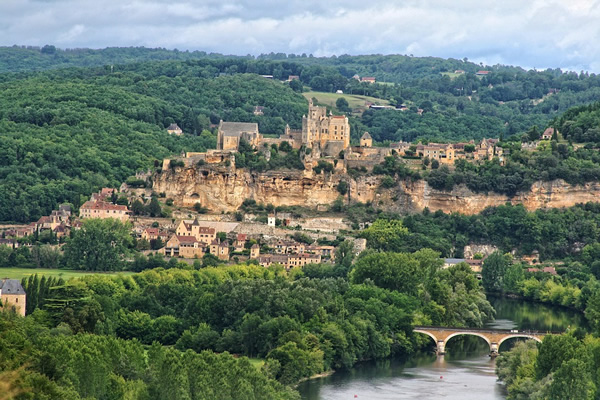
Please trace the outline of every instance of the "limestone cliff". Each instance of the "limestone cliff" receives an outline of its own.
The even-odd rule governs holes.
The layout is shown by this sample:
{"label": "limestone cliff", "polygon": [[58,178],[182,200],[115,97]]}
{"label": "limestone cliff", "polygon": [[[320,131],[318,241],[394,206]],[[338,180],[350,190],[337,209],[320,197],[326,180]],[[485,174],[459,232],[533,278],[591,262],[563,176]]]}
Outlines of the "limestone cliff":
{"label": "limestone cliff", "polygon": [[580,203],[600,201],[600,183],[591,183],[580,186],[570,185],[560,180],[548,182],[536,182],[529,191],[519,193],[512,198],[496,193],[474,193],[463,185],[457,187],[451,191],[441,191],[433,189],[424,181],[410,182],[402,182],[395,188],[382,190],[379,185],[379,177],[372,176],[353,179],[344,174],[314,174],[309,171],[286,170],[257,173],[240,169],[207,167],[179,167],[174,170],[167,169],[153,176],[153,191],[164,192],[168,198],[172,198],[177,206],[192,206],[198,202],[213,211],[236,211],[245,199],[250,198],[265,204],[282,205],[297,205],[313,207],[332,203],[339,195],[336,187],[340,180],[348,181],[350,187],[349,196],[351,200],[364,202],[371,201],[394,210],[408,212],[419,211],[426,207],[433,211],[456,212],[467,214],[475,214],[490,206],[498,206],[508,202],[514,204],[522,203],[528,209],[567,207]]}

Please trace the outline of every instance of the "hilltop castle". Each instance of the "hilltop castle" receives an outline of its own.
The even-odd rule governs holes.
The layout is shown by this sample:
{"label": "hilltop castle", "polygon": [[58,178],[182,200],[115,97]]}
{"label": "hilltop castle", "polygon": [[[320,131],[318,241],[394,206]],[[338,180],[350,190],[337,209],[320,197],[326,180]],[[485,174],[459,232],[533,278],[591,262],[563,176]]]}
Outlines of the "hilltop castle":
{"label": "hilltop castle", "polygon": [[217,136],[217,150],[224,152],[234,152],[238,151],[240,141],[244,140],[257,148],[264,144],[269,145],[273,144],[278,145],[286,141],[294,148],[306,147],[312,149],[315,153],[327,156],[335,156],[350,146],[350,128],[348,118],[343,115],[327,115],[326,107],[316,106],[310,99],[308,113],[302,117],[302,130],[293,130],[287,125],[285,133],[278,138],[264,138],[259,131],[257,123],[228,122],[220,121]]}
{"label": "hilltop castle", "polygon": [[313,150],[316,146],[324,155],[336,156],[340,151],[347,149],[350,145],[350,128],[347,116],[343,115],[331,115],[331,111],[328,117],[326,107],[315,106],[311,99],[309,102],[309,114],[302,117],[302,143]]}

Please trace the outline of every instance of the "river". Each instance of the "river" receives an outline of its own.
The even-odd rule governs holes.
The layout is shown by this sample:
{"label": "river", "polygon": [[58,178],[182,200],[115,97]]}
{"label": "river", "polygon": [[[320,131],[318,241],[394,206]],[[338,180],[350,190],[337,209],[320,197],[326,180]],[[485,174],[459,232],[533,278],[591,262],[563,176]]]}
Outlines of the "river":
{"label": "river", "polygon": [[[432,340],[432,351],[423,351],[406,358],[362,363],[347,371],[339,371],[330,376],[303,382],[297,387],[303,400],[344,400],[357,399],[380,400],[421,399],[492,400],[505,399],[505,389],[495,376],[495,359],[489,357],[489,347],[483,339],[470,336],[459,336],[449,340],[446,346],[446,355],[437,357],[433,352],[434,345]],[[585,326],[584,316],[573,311],[519,300],[490,297],[489,300],[496,310],[496,319],[487,324],[488,328],[551,331],[563,331],[569,326]],[[502,343],[499,352],[507,351],[515,343],[516,339]]]}

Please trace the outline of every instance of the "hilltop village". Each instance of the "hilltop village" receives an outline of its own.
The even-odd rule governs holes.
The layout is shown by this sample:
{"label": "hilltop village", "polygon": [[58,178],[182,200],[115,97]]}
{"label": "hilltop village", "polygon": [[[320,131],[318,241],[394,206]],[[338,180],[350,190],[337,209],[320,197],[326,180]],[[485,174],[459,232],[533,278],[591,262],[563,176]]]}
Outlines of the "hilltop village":
{"label": "hilltop village", "polygon": [[[437,162],[443,165],[453,165],[456,160],[462,159],[478,162],[492,159],[496,156],[502,164],[504,160],[504,150],[497,145],[499,139],[484,139],[477,143],[473,141],[466,143],[440,143],[414,144],[403,142],[392,143],[386,147],[374,146],[369,132],[364,132],[360,138],[358,146],[350,146],[350,126],[347,116],[328,114],[326,107],[315,105],[309,99],[308,114],[302,117],[302,130],[293,130],[287,125],[284,133],[277,138],[266,137],[258,131],[258,123],[227,122],[221,121],[218,126],[217,135],[217,149],[201,153],[187,152],[180,158],[163,160],[162,170],[167,170],[173,166],[189,166],[209,164],[222,164],[235,169],[235,155],[240,149],[240,143],[245,142],[268,158],[272,147],[280,148],[283,146],[302,151],[304,170],[310,171],[326,162],[332,161],[336,172],[344,173],[353,168],[360,168],[371,170],[390,156],[414,158],[408,164],[421,164],[424,159]],[[180,128],[176,125],[168,127],[173,134],[180,134]]]}
{"label": "hilltop village", "polygon": [[[4,229],[0,243],[16,249],[22,246],[30,246],[28,238],[41,238],[59,248],[72,231],[80,228],[85,219],[116,219],[122,222],[131,222],[138,249],[147,254],[159,254],[165,257],[186,260],[190,263],[200,260],[212,259],[219,262],[253,262],[265,267],[280,265],[287,269],[314,264],[335,262],[337,247],[351,228],[341,217],[306,217],[285,210],[285,207],[267,206],[268,215],[264,218],[247,213],[240,218],[231,214],[204,214],[214,206],[206,203],[191,189],[178,199],[170,193],[161,193],[160,180],[155,179],[154,188],[137,189],[124,183],[120,189],[104,188],[84,202],[76,214],[67,203],[51,213],[28,225]],[[344,176],[353,170],[371,171],[390,157],[401,160],[411,168],[423,168],[432,163],[452,167],[456,161],[482,162],[497,159],[502,165],[507,151],[498,145],[498,139],[484,139],[478,142],[413,144],[402,142],[391,143],[386,147],[375,146],[368,132],[363,133],[357,146],[350,145],[350,126],[347,116],[328,113],[326,107],[315,105],[310,100],[307,114],[302,119],[302,129],[293,130],[286,126],[285,133],[276,138],[262,135],[256,123],[229,122],[221,121],[217,129],[217,148],[203,153],[187,152],[183,157],[163,160],[162,169],[176,175],[188,169],[225,173],[236,170],[236,157],[244,146],[269,157],[273,148],[301,151],[303,170],[299,173],[304,177],[320,177],[328,167],[331,174]],[[475,251],[466,251],[469,257],[462,259],[449,258],[444,262],[447,267],[466,260],[474,271],[480,272],[483,258],[475,258]],[[156,191],[167,205],[177,207],[169,218],[160,215],[160,207]],[[357,254],[366,248],[366,239],[346,236],[352,243],[353,251]],[[168,127],[169,134],[182,135],[182,131],[175,123]],[[153,218],[142,211],[154,205],[158,209]],[[246,197],[243,204],[254,205],[256,201]],[[551,132],[547,130],[539,140],[544,140]],[[283,175],[292,176],[291,171],[284,170]],[[137,177],[148,181],[148,174]],[[333,191],[337,195],[343,193],[338,189]],[[484,256],[491,251],[483,250]]]}

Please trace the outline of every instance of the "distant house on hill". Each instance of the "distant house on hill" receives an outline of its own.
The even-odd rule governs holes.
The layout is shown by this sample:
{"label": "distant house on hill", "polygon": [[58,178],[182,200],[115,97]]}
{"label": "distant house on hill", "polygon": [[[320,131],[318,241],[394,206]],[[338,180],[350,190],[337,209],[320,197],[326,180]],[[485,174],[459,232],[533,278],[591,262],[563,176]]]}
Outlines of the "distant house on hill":
{"label": "distant house on hill", "polygon": [[361,80],[361,82],[374,83],[376,82],[376,78],[374,77],[362,77]]}
{"label": "distant house on hill", "polygon": [[254,109],[253,114],[257,116],[259,116],[264,115],[264,107],[262,106],[255,106]]}
{"label": "distant house on hill", "polygon": [[288,80],[289,81],[298,80],[300,79],[298,75],[289,75]]}
{"label": "distant house on hill", "polygon": [[174,135],[181,136],[183,133],[182,129],[175,123],[171,123],[167,129],[167,132],[172,135]]}
{"label": "distant house on hill", "polygon": [[487,76],[491,71],[485,70],[481,70],[479,71],[475,74],[475,75],[479,77]]}
{"label": "distant house on hill", "polygon": [[552,127],[548,127],[542,134],[540,138],[542,140],[551,140],[554,133],[554,128]]}

